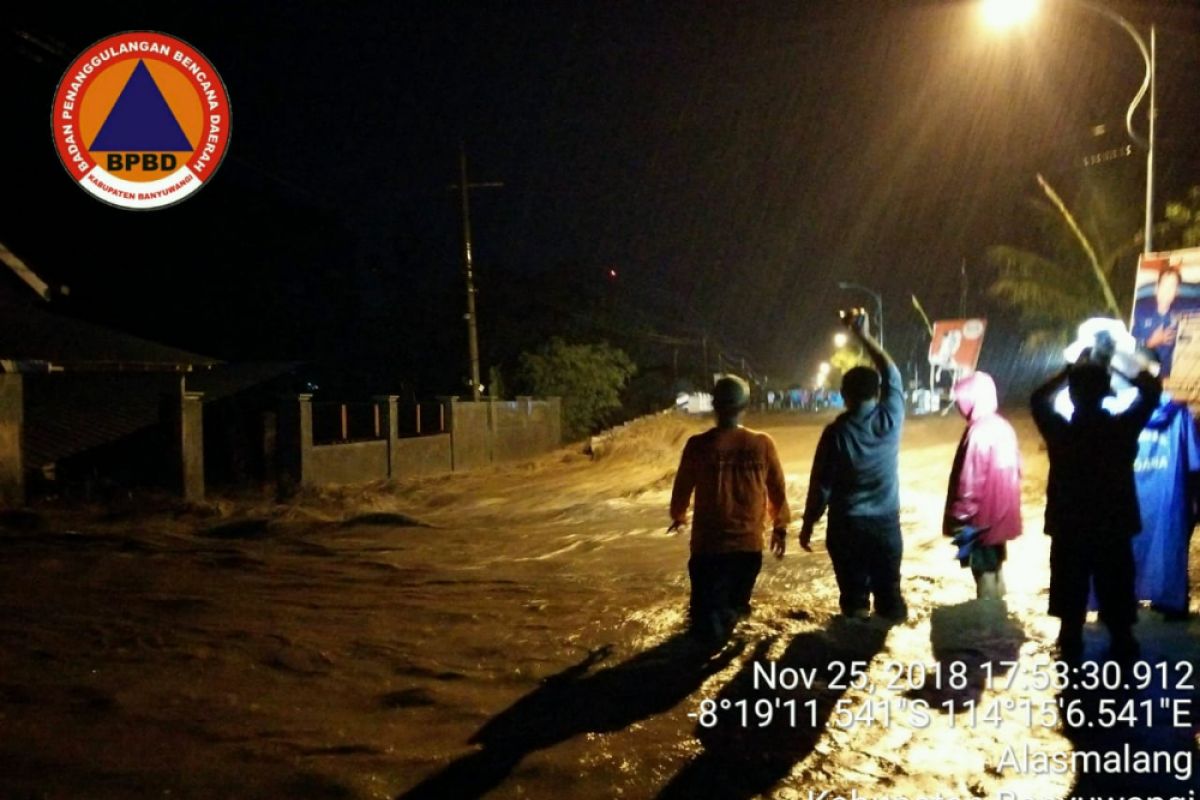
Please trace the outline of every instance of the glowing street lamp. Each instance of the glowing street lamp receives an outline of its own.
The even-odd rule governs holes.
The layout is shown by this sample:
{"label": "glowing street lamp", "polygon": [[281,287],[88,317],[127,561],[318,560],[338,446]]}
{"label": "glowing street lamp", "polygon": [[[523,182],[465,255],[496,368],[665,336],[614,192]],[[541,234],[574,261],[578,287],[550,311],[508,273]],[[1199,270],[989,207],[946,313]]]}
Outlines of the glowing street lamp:
{"label": "glowing street lamp", "polygon": [[843,332],[838,332],[833,337],[833,343],[836,348],[840,348],[845,347],[848,341],[847,335]]}
{"label": "glowing street lamp", "polygon": [[[1104,17],[1120,27],[1132,38],[1144,61],[1146,72],[1141,86],[1128,107],[1126,114],[1126,129],[1131,139],[1147,150],[1143,253],[1152,252],[1153,222],[1155,119],[1156,34],[1154,26],[1150,27],[1149,46],[1139,32],[1126,18],[1093,0],[1064,0]],[[994,28],[1011,27],[1028,19],[1037,10],[1038,0],[981,0],[980,8],[985,23]],[[1144,139],[1135,132],[1133,126],[1134,113],[1148,93],[1149,99],[1147,135]]]}
{"label": "glowing street lamp", "polygon": [[981,10],[984,21],[988,26],[999,29],[1009,28],[1023,23],[1030,19],[1037,10],[1038,0],[983,0]]}
{"label": "glowing street lamp", "polygon": [[818,375],[823,377],[829,373],[831,369],[831,364],[828,362],[821,362],[819,366]]}

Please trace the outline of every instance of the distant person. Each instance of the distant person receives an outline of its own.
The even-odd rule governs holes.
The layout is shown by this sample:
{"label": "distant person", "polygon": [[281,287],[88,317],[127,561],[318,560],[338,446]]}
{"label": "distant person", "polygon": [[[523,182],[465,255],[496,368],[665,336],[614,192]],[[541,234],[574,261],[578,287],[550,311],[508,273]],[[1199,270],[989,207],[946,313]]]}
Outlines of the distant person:
{"label": "distant person", "polygon": [[1007,542],[1021,536],[1021,462],[1017,437],[1012,425],[999,414],[996,388],[993,378],[985,372],[976,372],[959,380],[954,386],[955,406],[968,423],[959,443],[949,480],[943,530],[949,536],[967,526],[982,530],[970,551],[968,562],[975,580],[978,598],[1000,598],[1005,594],[1002,567],[1007,557]]}
{"label": "distant person", "polygon": [[1135,598],[1147,601],[1168,620],[1182,620],[1188,617],[1189,599],[1188,561],[1190,542],[1200,506],[1200,445],[1195,421],[1186,403],[1171,399],[1165,391],[1139,438],[1134,468],[1142,531],[1132,542],[1135,570]]}
{"label": "distant person", "polygon": [[1166,377],[1171,374],[1179,320],[1184,313],[1198,310],[1200,306],[1193,300],[1179,297],[1179,291],[1183,280],[1179,268],[1171,264],[1162,268],[1157,275],[1154,296],[1136,301],[1134,311],[1133,333],[1138,344],[1155,351],[1161,365],[1161,376]]}
{"label": "distant person", "polygon": [[[1034,420],[1046,443],[1049,459],[1044,531],[1051,536],[1049,613],[1060,618],[1059,651],[1065,661],[1081,657],[1090,581],[1094,583],[1101,620],[1109,630],[1112,656],[1119,660],[1136,659],[1140,649],[1131,629],[1136,620],[1132,538],[1142,529],[1133,469],[1140,435],[1159,401],[1162,383],[1143,370],[1134,380],[1138,395],[1124,412],[1111,415],[1101,404],[1111,391],[1111,376],[1107,365],[1088,360],[1086,355],[1074,365],[1069,365],[1036,390],[1030,399]],[[1065,383],[1074,409],[1069,421],[1056,412],[1053,399]]]}
{"label": "distant person", "polygon": [[743,379],[727,375],[716,382],[712,393],[716,427],[687,440],[674,481],[670,506],[671,532],[686,524],[693,491],[695,496],[688,567],[691,586],[689,611],[693,629],[704,637],[725,638],[739,619],[751,614],[751,594],[762,564],[763,530],[768,519],[773,525],[771,548],[776,557],[783,557],[786,544],[786,528],[790,518],[784,475],[772,437],[743,427],[740,422],[749,399],[749,388]]}
{"label": "distant person", "polygon": [[865,349],[876,368],[857,366],[844,373],[841,390],[847,409],[824,429],[815,453],[800,537],[800,546],[809,551],[814,525],[829,508],[826,541],[839,588],[841,612],[849,617],[862,618],[869,616],[872,595],[876,614],[897,621],[907,618],[907,608],[900,590],[900,568],[903,550],[899,516],[898,454],[904,411],[902,375],[890,357],[869,333],[867,315],[861,310],[843,312],[842,320]]}

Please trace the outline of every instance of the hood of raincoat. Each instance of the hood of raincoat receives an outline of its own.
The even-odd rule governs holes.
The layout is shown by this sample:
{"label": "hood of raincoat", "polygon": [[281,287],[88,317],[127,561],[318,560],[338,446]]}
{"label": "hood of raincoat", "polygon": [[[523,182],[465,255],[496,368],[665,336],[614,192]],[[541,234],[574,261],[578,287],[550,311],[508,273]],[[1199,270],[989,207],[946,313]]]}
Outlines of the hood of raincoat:
{"label": "hood of raincoat", "polygon": [[961,379],[954,384],[955,403],[960,413],[969,421],[974,421],[996,412],[998,407],[997,393],[993,378],[985,372],[976,372]]}

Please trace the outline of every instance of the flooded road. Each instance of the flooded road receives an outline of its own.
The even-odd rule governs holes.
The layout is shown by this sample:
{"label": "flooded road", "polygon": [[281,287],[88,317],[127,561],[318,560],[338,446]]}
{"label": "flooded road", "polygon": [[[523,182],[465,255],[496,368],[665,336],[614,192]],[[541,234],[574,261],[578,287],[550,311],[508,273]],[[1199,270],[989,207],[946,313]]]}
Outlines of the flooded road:
{"label": "flooded road", "polygon": [[[1029,421],[1016,420],[1025,454],[1025,536],[1010,548],[1008,606],[973,601],[974,585],[939,532],[946,479],[962,423],[952,417],[908,421],[902,454],[903,585],[913,617],[903,626],[843,622],[820,526],[812,555],[799,550],[793,537],[784,560],[766,559],[756,592],[756,611],[721,652],[702,652],[683,634],[688,539],[665,534],[670,483],[684,440],[703,423],[667,415],[630,425],[594,459],[566,450],[529,463],[405,483],[316,493],[291,506],[228,502],[194,510],[37,514],[6,519],[0,542],[0,796],[38,798],[753,797],[808,798],[809,790],[896,796],[997,797],[1000,790],[1053,798],[1087,788],[1087,778],[1007,768],[1001,756],[1016,741],[1048,754],[1086,746],[1090,739],[1032,719],[1033,709],[1059,705],[1061,693],[1037,680],[1037,661],[1051,658],[1056,625],[1045,614],[1048,548],[1040,527],[1046,464]],[[788,477],[789,497],[798,516],[822,418],[776,415],[749,420],[776,438]],[[1195,660],[1195,623],[1167,625],[1147,611],[1139,627],[1148,659]],[[1105,742],[1136,737],[1193,756],[1195,731],[1154,723],[1148,730],[1105,732]],[[809,686],[767,689],[755,665],[809,677]],[[1197,783],[1141,773],[1128,786],[1174,790]],[[867,678],[853,686],[831,666],[858,663]],[[1089,628],[1089,654],[1103,654],[1104,636]],[[926,679],[939,663],[964,681]],[[1173,687],[1157,694],[1173,703],[1196,692]],[[966,713],[972,702],[998,715],[985,722]],[[1126,785],[1109,776],[1111,793]]]}

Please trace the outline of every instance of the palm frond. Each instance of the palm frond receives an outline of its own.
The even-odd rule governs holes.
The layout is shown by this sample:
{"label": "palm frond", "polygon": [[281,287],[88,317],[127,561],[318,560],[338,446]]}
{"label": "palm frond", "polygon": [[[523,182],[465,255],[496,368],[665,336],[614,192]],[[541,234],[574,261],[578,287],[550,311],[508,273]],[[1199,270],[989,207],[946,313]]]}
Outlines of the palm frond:
{"label": "palm frond", "polygon": [[1120,317],[1121,313],[1106,276],[1100,266],[1100,260],[1091,242],[1080,227],[1074,216],[1051,185],[1044,179],[1042,175],[1038,174],[1037,179],[1043,190],[1061,214],[1069,230],[1074,234],[1087,257],[1102,292],[1109,311],[1115,317]]}

